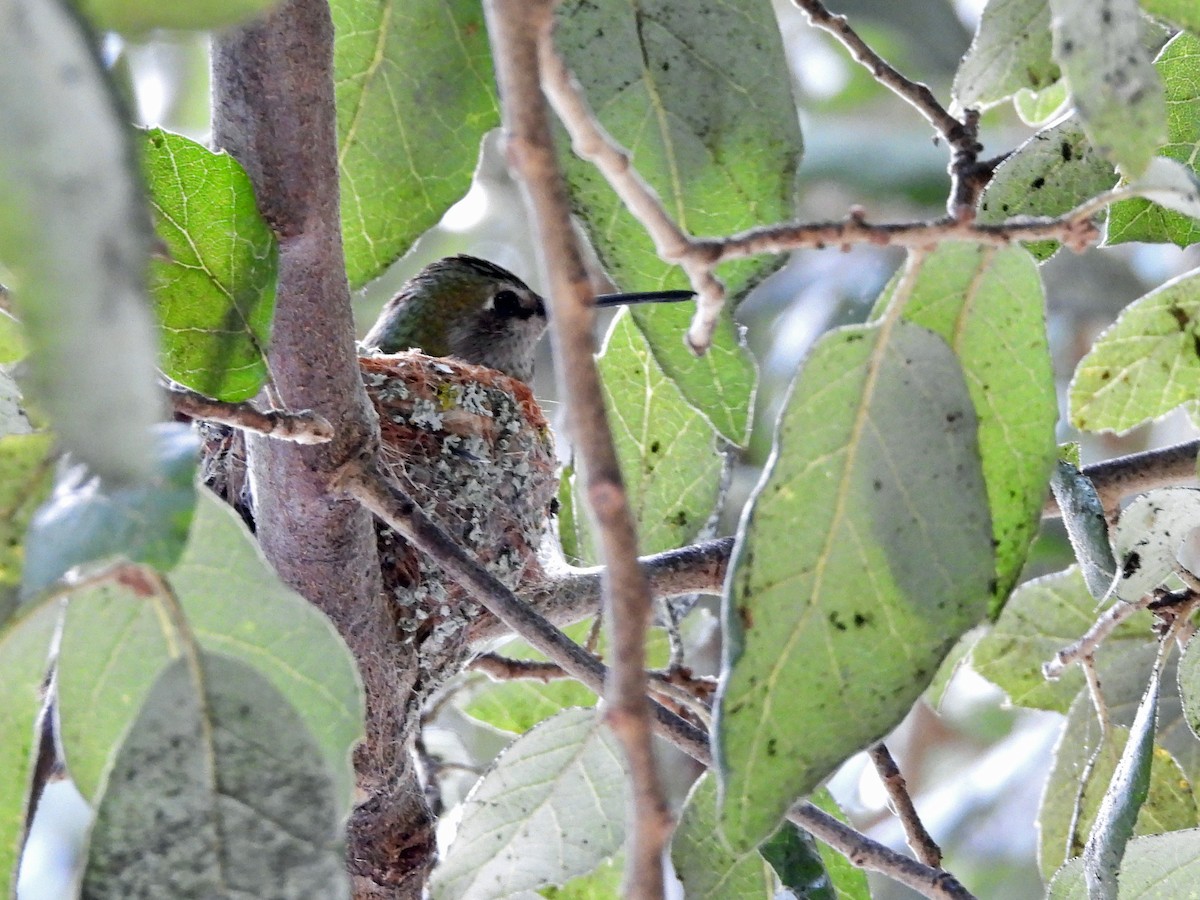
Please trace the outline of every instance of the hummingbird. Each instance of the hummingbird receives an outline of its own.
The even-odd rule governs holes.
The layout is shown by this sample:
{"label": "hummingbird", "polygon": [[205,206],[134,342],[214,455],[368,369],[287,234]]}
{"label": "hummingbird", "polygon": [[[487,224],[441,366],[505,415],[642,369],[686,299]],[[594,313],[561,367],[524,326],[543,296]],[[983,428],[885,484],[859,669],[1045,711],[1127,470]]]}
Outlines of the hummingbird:
{"label": "hummingbird", "polygon": [[[452,356],[469,363],[495,369],[528,384],[533,376],[535,345],[548,326],[546,301],[517,276],[499,265],[468,255],[459,255],[434,261],[408,280],[385,306],[360,345],[364,348],[390,354],[417,347],[430,356]],[[651,302],[673,302],[693,298],[691,290],[667,290],[650,292],[607,294],[596,296],[597,308]]]}

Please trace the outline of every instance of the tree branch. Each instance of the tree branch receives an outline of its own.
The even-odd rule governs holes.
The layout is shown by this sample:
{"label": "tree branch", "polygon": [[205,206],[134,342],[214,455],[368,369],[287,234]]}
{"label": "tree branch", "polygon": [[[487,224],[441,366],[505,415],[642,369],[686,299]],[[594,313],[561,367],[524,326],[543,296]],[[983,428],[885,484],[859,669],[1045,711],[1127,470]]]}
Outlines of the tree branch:
{"label": "tree branch", "polygon": [[559,387],[566,404],[570,434],[581,463],[588,507],[596,523],[607,572],[604,581],[612,640],[613,663],[606,692],[608,723],[621,742],[629,765],[634,802],[627,842],[626,896],[651,900],[663,896],[662,854],[673,824],[653,753],[651,716],[645,672],[645,635],[651,619],[652,602],[648,586],[637,561],[637,537],[606,413],[594,357],[592,292],[583,256],[573,228],[565,186],[556,159],[552,132],[540,81],[539,44],[548,42],[554,14],[551,0],[491,0],[484,4],[501,96],[510,163],[522,187],[548,271],[551,303],[550,329],[557,365]]}
{"label": "tree branch", "polygon": [[216,400],[190,390],[178,384],[163,383],[174,411],[194,419],[212,422],[282,440],[292,441],[298,444],[317,444],[329,442],[334,435],[332,426],[326,418],[310,410],[291,411],[285,410],[272,410],[262,411],[249,403],[235,403]]}
{"label": "tree branch", "polygon": [[941,849],[930,835],[920,818],[907,788],[906,781],[886,745],[881,742],[871,748],[868,753],[877,772],[886,789],[894,811],[903,826],[907,843],[921,862],[933,868],[940,868],[942,859]]}
{"label": "tree branch", "polygon": [[[640,558],[639,562],[649,583],[652,596],[659,599],[702,593],[719,595],[722,591],[734,537],[723,537]],[[603,567],[578,568],[570,567],[565,574],[521,591],[522,598],[551,622],[561,627],[595,614],[600,609]],[[469,635],[471,645],[480,647],[509,633],[503,623],[491,616],[482,616],[473,623]]]}
{"label": "tree branch", "polygon": [[[1083,467],[1081,473],[1092,480],[1107,515],[1111,518],[1124,496],[1174,484],[1197,478],[1197,455],[1200,451],[1200,440],[1194,440],[1166,447],[1115,458]],[[1054,497],[1050,495],[1043,509],[1043,515],[1050,518],[1061,514]]]}
{"label": "tree branch", "polygon": [[965,221],[974,218],[974,208],[980,192],[990,176],[993,167],[989,164],[980,165],[977,157],[983,146],[978,142],[978,113],[969,110],[962,120],[955,118],[943,107],[925,84],[908,79],[873,50],[850,25],[845,16],[832,14],[819,0],[794,0],[796,6],[807,14],[810,24],[829,33],[845,46],[853,58],[869,70],[876,81],[889,89],[921,114],[951,146],[953,153],[950,169],[952,184],[948,206],[951,218]]}

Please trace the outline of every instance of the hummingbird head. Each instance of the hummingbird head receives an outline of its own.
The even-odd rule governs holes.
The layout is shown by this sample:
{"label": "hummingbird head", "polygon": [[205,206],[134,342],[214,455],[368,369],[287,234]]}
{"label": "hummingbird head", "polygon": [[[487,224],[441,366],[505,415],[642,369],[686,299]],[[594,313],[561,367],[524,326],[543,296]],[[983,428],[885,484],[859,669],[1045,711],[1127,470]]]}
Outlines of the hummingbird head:
{"label": "hummingbird head", "polygon": [[486,366],[527,382],[532,376],[534,346],[547,327],[545,301],[514,274],[495,264],[471,256],[461,255],[441,259],[427,266],[402,286],[398,294],[386,304],[377,321],[363,340],[363,345],[389,354],[416,347],[433,356],[453,356],[473,364]]}
{"label": "hummingbird head", "polygon": [[[548,327],[545,301],[514,274],[499,266],[473,256],[459,255],[431,263],[406,282],[387,304],[361,344],[390,354],[417,347],[430,356],[452,356],[472,364],[489,367],[526,382],[532,380],[535,344]],[[693,292],[676,290],[637,294],[618,294],[597,296],[597,307],[646,302],[669,302],[694,297]]]}

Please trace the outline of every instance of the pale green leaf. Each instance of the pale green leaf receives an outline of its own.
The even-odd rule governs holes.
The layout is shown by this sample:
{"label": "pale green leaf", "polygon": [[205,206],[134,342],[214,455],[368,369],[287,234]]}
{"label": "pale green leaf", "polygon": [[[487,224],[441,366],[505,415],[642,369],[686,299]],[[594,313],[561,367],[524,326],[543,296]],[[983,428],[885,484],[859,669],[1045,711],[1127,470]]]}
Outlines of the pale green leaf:
{"label": "pale green leaf", "polygon": [[[669,215],[693,235],[720,235],[791,217],[794,213],[794,178],[802,147],[787,65],[774,12],[769,2],[735,5],[681,4],[660,0],[637,4],[598,4],[573,0],[559,6],[556,41],[605,128],[632,153],[634,166],[659,194]],[[730,318],[723,318],[713,347],[703,358],[694,358],[682,341],[690,311],[675,304],[635,308],[633,315],[664,371],[725,438],[740,445],[745,439],[755,375],[752,364],[741,349]],[[625,291],[685,285],[679,272],[659,259],[647,234],[591,165],[569,156],[565,169],[574,207],[606,267]],[[772,260],[756,259],[731,263],[718,270],[736,299],[776,264]]]}
{"label": "pale green leaf", "polygon": [[1130,304],[1107,330],[1095,341],[1090,352],[1079,362],[1069,389],[1070,423],[1081,430],[1126,432],[1140,424],[1161,417],[1195,397],[1197,380],[1200,376],[1200,271],[1194,270],[1170,281]]}
{"label": "pale green leaf", "polygon": [[16,382],[5,369],[0,368],[0,438],[12,434],[30,434],[34,429],[23,407],[21,391]]}
{"label": "pale green leaf", "polygon": [[1053,494],[1085,584],[1092,597],[1099,601],[1107,597],[1119,567],[1113,555],[1105,511],[1091,479],[1083,475],[1077,464],[1059,458],[1050,483]]}
{"label": "pale green leaf", "polygon": [[262,15],[280,0],[191,0],[185,3],[162,3],[155,0],[77,0],[80,10],[98,30],[120,31],[137,35],[156,29],[183,29],[210,30],[228,27]]}
{"label": "pale green leaf", "polygon": [[461,824],[430,883],[434,900],[505,897],[563,882],[591,871],[620,848],[624,832],[625,776],[621,755],[614,736],[592,710],[565,710],[517,739],[499,758],[466,798]]}
{"label": "pale green leaf", "polygon": [[243,660],[265,675],[303,717],[330,765],[345,812],[352,796],[354,782],[349,753],[362,736],[364,703],[357,667],[347,647],[325,615],[279,579],[237,513],[203,490],[199,497],[188,545],[169,578],[188,618],[188,623],[205,649]]}
{"label": "pale green leaf", "polygon": [[[1155,66],[1164,84],[1167,103],[1167,139],[1159,152],[1166,158],[1188,166],[1192,172],[1198,171],[1197,156],[1200,151],[1200,37],[1185,32],[1177,35],[1161,50]],[[1147,199],[1135,198],[1111,206],[1107,240],[1109,244],[1131,241],[1152,242],[1172,242],[1182,247],[1200,241],[1200,222],[1194,211],[1189,214],[1164,208]]]}
{"label": "pale green leaf", "polygon": [[1189,641],[1179,661],[1178,668],[1178,684],[1183,706],[1184,715],[1192,733],[1200,737],[1200,642],[1193,639]]}
{"label": "pale green leaf", "polygon": [[[777,881],[774,869],[755,848],[740,852],[727,847],[720,838],[717,828],[717,779],[705,773],[692,788],[671,842],[671,858],[677,876],[683,884],[686,897],[703,900],[761,900],[774,896]],[[818,869],[823,873],[819,858],[815,858]]]}
{"label": "pale green leaf", "polygon": [[1138,178],[1129,183],[1125,188],[1164,208],[1195,218],[1200,217],[1200,184],[1195,173],[1184,164],[1162,156],[1153,158],[1145,172]]}
{"label": "pale green leaf", "polygon": [[152,457],[146,428],[158,418],[160,400],[155,385],[155,341],[143,281],[151,238],[128,132],[86,31],[66,4],[10,0],[0,6],[0,182],[0,261],[12,275],[10,288],[30,346],[28,392],[51,419],[61,442],[92,470],[114,481],[137,481],[150,474]]}
{"label": "pale green leaf", "polygon": [[353,288],[364,285],[402,255],[468,189],[483,134],[500,124],[489,47],[480,4],[474,0],[333,0],[331,8],[335,29],[334,68],[343,232],[348,277]]}
{"label": "pale green leaf", "polygon": [[1126,846],[1133,833],[1140,809],[1147,799],[1151,777],[1160,671],[1156,664],[1122,751],[1102,800],[1084,848],[1083,859],[1089,897],[1093,900],[1117,900],[1117,877]]}
{"label": "pale green leaf", "polygon": [[1057,453],[1054,433],[1058,407],[1044,319],[1044,296],[1038,270],[1028,253],[1017,247],[1001,249],[966,243],[946,243],[914,264],[920,269],[907,271],[904,297],[896,298],[894,289],[884,291],[875,309],[880,312],[888,303],[905,302],[901,314],[908,320],[936,332],[950,345],[963,369],[978,422],[978,441],[987,487],[996,558],[992,611],[998,611],[1021,571],[1030,544],[1039,526],[1046,487]]}
{"label": "pale green leaf", "polygon": [[[1044,877],[1048,879],[1065,860],[1081,854],[1105,792],[1129,734],[1128,724],[1132,719],[1132,709],[1109,707],[1115,724],[1106,739],[1102,739],[1098,722],[1087,691],[1082,691],[1071,706],[1046,784],[1038,817],[1039,843],[1039,864]],[[1138,815],[1134,833],[1145,834],[1197,825],[1197,806],[1190,785],[1176,760],[1160,746],[1155,748],[1148,796]],[[1128,665],[1127,681],[1146,683],[1156,648],[1149,645],[1141,655],[1142,665]],[[1113,669],[1104,686],[1107,699],[1115,696],[1111,689],[1118,670]]]}
{"label": "pale green leaf", "polygon": [[[1119,897],[1123,900],[1174,900],[1193,897],[1200,877],[1200,829],[1189,828],[1136,837],[1128,844],[1121,871]],[[1090,900],[1083,876],[1082,859],[1073,859],[1055,874],[1047,893],[1048,900]]]}
{"label": "pale green leaf", "polygon": [[1137,0],[1107,0],[1103,4],[1086,0],[1048,0],[1052,14],[1053,54],[1070,88],[1074,103],[1089,139],[1101,154],[1113,161],[1130,178],[1140,175],[1163,143],[1167,133],[1166,110],[1161,83],[1142,38],[1143,20]]}
{"label": "pale green leaf", "polygon": [[47,602],[38,606],[0,632],[0,733],[5,736],[0,742],[0,896],[11,897],[15,892],[17,865],[24,832],[27,798],[31,783],[38,738],[36,720],[43,703],[42,690],[49,664],[52,643],[62,609],[57,602]]}
{"label": "pale green leaf", "polygon": [[775,453],[739,534],[725,606],[727,636],[724,684],[719,703],[716,742],[723,780],[722,830],[735,848],[754,847],[775,828],[791,802],[810,791],[842,761],[892,729],[924,689],[956,639],[985,616],[995,565],[972,401],[955,356],[940,337],[911,323],[886,319],[880,324],[838,329],[825,335],[809,356],[782,414]]}
{"label": "pale green leaf", "polygon": [[[1072,644],[1092,625],[1097,616],[1097,603],[1084,582],[1077,567],[1072,568],[1027,582],[1015,591],[989,632],[974,646],[971,656],[971,667],[1005,691],[1012,703],[1018,706],[1066,712],[1085,683],[1079,667],[1068,668],[1057,681],[1045,680],[1041,666],[1052,659],[1059,650]],[[1125,649],[1132,644],[1140,648],[1150,636],[1148,614],[1142,613],[1123,623],[1097,651],[1097,663],[1103,673],[1109,665],[1122,665]]]}
{"label": "pale green leaf", "polygon": [[45,589],[76,565],[116,557],[147,564],[161,570],[169,569],[178,559],[186,541],[196,501],[194,481],[198,450],[196,437],[190,426],[167,422],[155,427],[157,472],[147,483],[111,489],[80,466],[72,466],[61,472],[52,499],[38,510],[30,525],[22,583],[22,596],[30,597]]}
{"label": "pale green leaf", "polygon": [[1161,488],[1141,494],[1122,510],[1118,521],[1111,534],[1113,552],[1120,565],[1120,575],[1113,584],[1111,593],[1118,601],[1135,602],[1169,580],[1176,569],[1181,546],[1190,533],[1200,526],[1200,490],[1189,488]]}
{"label": "pale green leaf", "polygon": [[264,675],[296,709],[315,738],[334,779],[343,813],[348,811],[354,783],[348,754],[361,735],[363,716],[361,689],[353,659],[327,619],[304,599],[283,585],[265,561],[236,513],[202,491],[186,549],[169,577],[170,598],[153,578],[128,578],[129,567],[116,573],[125,582],[101,581],[72,593],[59,661],[62,738],[74,779],[85,797],[95,797],[101,790],[120,737],[128,729],[156,675],[178,655],[180,640],[164,611],[177,599],[195,637],[206,650],[238,658]]}
{"label": "pale green leaf", "polygon": [[[645,555],[683,546],[693,539],[712,513],[718,494],[722,463],[711,424],[688,403],[675,382],[668,379],[627,311],[622,311],[615,319],[598,362],[608,416],[629,501],[638,528],[639,552]],[[592,562],[599,559],[590,519],[585,516],[577,520],[586,535]],[[583,508],[583,497],[576,497],[573,508]],[[583,486],[575,479],[577,491]]]}
{"label": "pale green leaf", "polygon": [[[1033,135],[999,166],[980,199],[978,221],[982,224],[997,224],[1013,217],[1032,215],[1059,215],[1070,211],[1083,202],[1111,188],[1117,180],[1112,164],[1091,147],[1077,116],[1072,116]],[[1029,243],[1029,251],[1040,260],[1049,258],[1060,246],[1054,240]]]}
{"label": "pale green leaf", "polygon": [[1023,122],[1029,125],[1043,127],[1058,117],[1069,97],[1065,83],[1061,80],[1038,92],[1025,89],[1018,91],[1013,97],[1013,107]]}
{"label": "pale green leaf", "polygon": [[305,723],[275,687],[250,665],[219,654],[199,652],[193,646],[186,655],[169,664],[154,682],[116,758],[92,828],[82,891],[87,898],[164,896],[187,897],[247,896],[278,898],[350,898],[350,886],[342,844],[342,814],[329,768]]}
{"label": "pale green leaf", "polygon": [[989,0],[981,15],[974,38],[955,76],[953,94],[958,109],[987,108],[1021,90],[1041,91],[1059,79],[1059,70],[1051,55],[1050,11],[1048,0]]}
{"label": "pale green leaf", "polygon": [[268,374],[266,355],[274,306],[278,251],[274,234],[257,210],[251,182],[239,163],[226,153],[215,153],[189,139],[157,128],[146,133],[143,161],[156,231],[170,258],[151,262],[151,292],[163,333],[162,366],[168,377],[202,394],[226,401],[246,400],[257,394]]}

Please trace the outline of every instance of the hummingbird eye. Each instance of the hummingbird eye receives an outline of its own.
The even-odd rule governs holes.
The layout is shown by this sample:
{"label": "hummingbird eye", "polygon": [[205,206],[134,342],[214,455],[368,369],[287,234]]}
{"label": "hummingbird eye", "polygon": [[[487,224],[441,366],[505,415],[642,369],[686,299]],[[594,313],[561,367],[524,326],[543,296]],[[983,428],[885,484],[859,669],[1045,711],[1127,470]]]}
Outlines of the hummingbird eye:
{"label": "hummingbird eye", "polygon": [[514,317],[518,316],[527,317],[528,313],[523,307],[519,296],[512,290],[505,289],[496,293],[492,300],[493,308],[498,315],[506,317]]}

